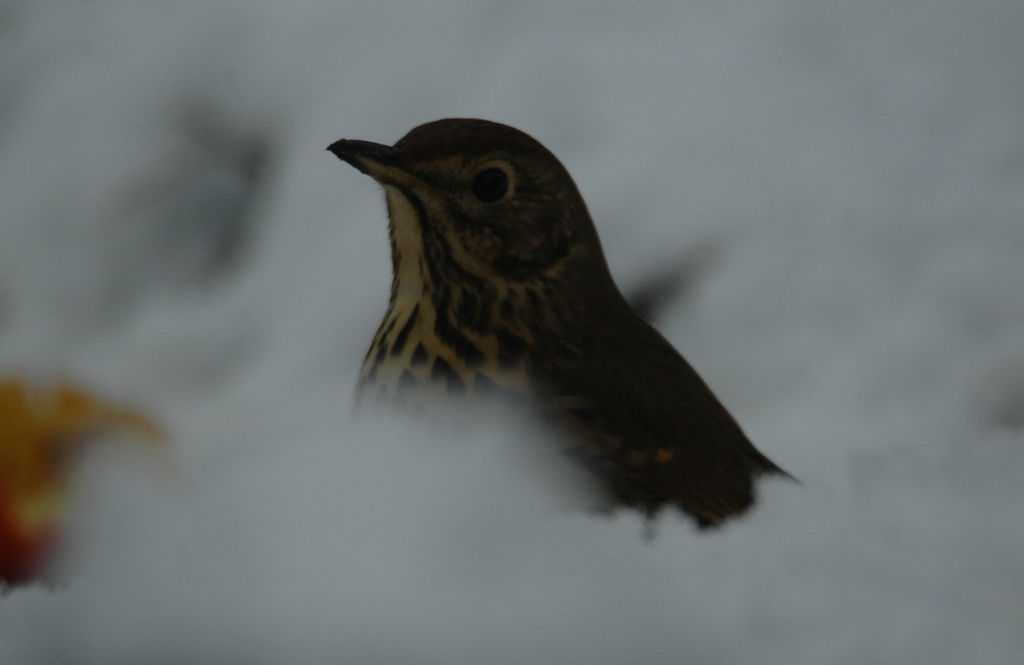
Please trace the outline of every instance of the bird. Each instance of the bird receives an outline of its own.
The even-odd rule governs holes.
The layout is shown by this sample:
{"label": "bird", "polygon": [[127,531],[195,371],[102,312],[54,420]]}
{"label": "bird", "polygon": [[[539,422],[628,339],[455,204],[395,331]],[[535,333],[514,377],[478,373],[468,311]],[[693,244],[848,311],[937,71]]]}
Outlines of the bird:
{"label": "bird", "polygon": [[392,146],[364,140],[339,139],[327,150],[384,186],[393,274],[388,307],[363,361],[356,389],[356,408],[378,403],[423,408],[423,394],[460,402],[476,396],[498,395],[530,405],[557,428],[565,455],[583,467],[607,506],[634,509],[650,520],[667,507],[676,508],[706,529],[746,512],[755,502],[756,480],[765,475],[792,477],[754,447],[730,413],[681,354],[629,306],[613,280],[595,226],[575,182],[557,157],[533,137],[513,127],[482,119],[446,118],[417,126]]}

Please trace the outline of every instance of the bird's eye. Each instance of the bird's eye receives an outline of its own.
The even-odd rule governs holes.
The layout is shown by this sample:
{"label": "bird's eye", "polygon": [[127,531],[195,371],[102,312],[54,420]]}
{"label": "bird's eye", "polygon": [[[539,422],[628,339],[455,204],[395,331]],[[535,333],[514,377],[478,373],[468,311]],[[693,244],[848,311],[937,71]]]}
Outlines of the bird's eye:
{"label": "bird's eye", "polygon": [[509,188],[509,180],[507,175],[501,168],[491,167],[481,171],[472,180],[471,187],[473,194],[481,201],[485,203],[493,203],[505,196]]}

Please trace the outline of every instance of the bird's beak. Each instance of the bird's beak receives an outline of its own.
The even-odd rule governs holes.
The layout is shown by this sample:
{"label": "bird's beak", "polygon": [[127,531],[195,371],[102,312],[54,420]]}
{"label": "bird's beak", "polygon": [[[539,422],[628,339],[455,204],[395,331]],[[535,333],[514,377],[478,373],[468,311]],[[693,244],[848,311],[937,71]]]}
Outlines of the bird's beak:
{"label": "bird's beak", "polygon": [[344,161],[383,184],[397,186],[401,188],[414,186],[419,180],[398,164],[397,151],[393,147],[382,144],[361,140],[341,139],[329,145],[327,149],[340,159]]}

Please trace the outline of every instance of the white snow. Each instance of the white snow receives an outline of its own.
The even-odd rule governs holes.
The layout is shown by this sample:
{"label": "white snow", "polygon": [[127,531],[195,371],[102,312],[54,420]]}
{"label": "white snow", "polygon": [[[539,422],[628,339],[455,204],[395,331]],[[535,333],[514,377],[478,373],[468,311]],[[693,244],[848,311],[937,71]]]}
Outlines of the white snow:
{"label": "white snow", "polygon": [[[89,460],[78,485],[63,587],[20,589],[0,598],[0,663],[962,663],[1024,662],[1024,189],[1024,5],[1014,0],[879,2],[382,2],[37,2],[0,5],[0,374],[76,380],[156,414],[174,432],[174,470],[103,450]],[[804,482],[767,484],[757,512],[719,532],[704,535],[676,516],[663,519],[650,543],[633,515],[604,518],[565,508],[520,445],[539,436],[524,424],[433,432],[420,423],[351,418],[352,388],[363,354],[385,306],[390,277],[382,193],[372,182],[323,150],[340,136],[392,143],[417,124],[445,116],[482,117],[518,126],[551,147],[573,174],[596,220],[612,270],[625,290],[704,245],[715,249],[689,295],[665,312],[659,327],[695,365],[761,449]]]}

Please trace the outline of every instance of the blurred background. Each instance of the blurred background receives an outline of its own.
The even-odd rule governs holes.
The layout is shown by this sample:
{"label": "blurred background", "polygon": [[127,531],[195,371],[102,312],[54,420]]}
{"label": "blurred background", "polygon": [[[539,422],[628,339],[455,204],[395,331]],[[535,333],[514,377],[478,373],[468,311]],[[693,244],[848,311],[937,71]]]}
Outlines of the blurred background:
{"label": "blurred background", "polygon": [[[133,453],[103,447],[83,460],[70,492],[57,585],[17,587],[0,598],[0,663],[246,662],[588,663],[1019,662],[1024,652],[1024,97],[1024,5],[1017,0],[880,2],[390,2],[0,1],[0,375],[44,385],[67,379],[146,414],[167,429],[170,460],[153,466]],[[650,543],[635,515],[601,517],[559,507],[551,481],[516,454],[517,443],[544,435],[517,424],[435,434],[416,423],[353,420],[349,411],[359,363],[386,305],[390,276],[383,198],[376,185],[324,151],[341,136],[392,143],[415,125],[447,116],[481,117],[517,126],[549,147],[573,174],[598,227],[614,276],[627,294],[679,276],[674,295],[660,303],[655,325],[687,356],[764,452],[804,483],[766,485],[753,515],[707,535],[675,515],[663,517]]]}

